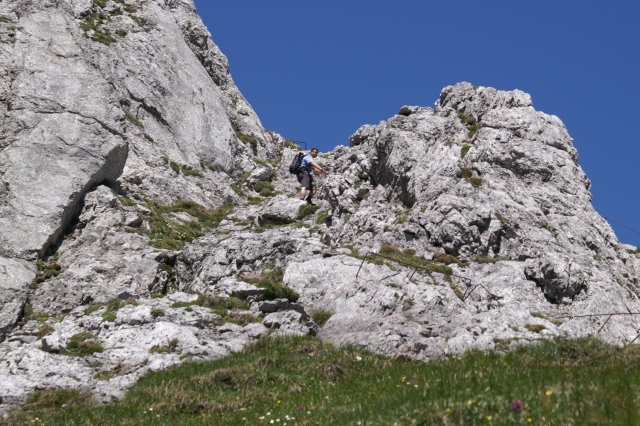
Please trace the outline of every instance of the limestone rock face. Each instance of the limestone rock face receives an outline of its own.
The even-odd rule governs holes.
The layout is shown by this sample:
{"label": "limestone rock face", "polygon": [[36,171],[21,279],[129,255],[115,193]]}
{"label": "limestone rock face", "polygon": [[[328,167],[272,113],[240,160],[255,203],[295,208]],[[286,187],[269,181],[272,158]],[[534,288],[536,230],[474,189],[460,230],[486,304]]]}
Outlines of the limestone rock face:
{"label": "limestone rock face", "polygon": [[351,147],[340,146],[316,159],[331,174],[317,177],[316,207],[298,201],[298,183],[287,167],[298,150],[290,141],[265,129],[230,77],[227,59],[214,44],[190,0],[58,0],[19,0],[0,4],[0,216],[0,413],[23,403],[34,390],[68,388],[91,392],[104,402],[119,399],[140,376],[188,360],[214,359],[241,350],[246,344],[268,336],[317,335],[338,344],[356,344],[384,354],[425,360],[473,349],[503,349],[545,338],[597,335],[614,344],[629,344],[638,334],[635,316],[580,316],[613,312],[639,312],[638,248],[619,243],[610,226],[591,206],[590,182],[580,167],[572,140],[560,119],[535,110],[530,95],[517,90],[509,92],[462,83],[444,88],[434,107],[402,106],[397,115],[377,125],[364,125],[350,137]]}
{"label": "limestone rock face", "polygon": [[[102,183],[124,191],[136,191],[164,205],[184,198],[213,208],[238,197],[229,187],[233,175],[257,168],[252,158],[273,155],[273,134],[266,133],[252,109],[232,81],[227,60],[214,43],[195,10],[192,1],[151,1],[139,0],[95,2],[88,0],[64,0],[52,3],[46,0],[1,2],[0,91],[0,261],[0,281],[9,283],[0,287],[0,330],[13,326],[25,302],[29,283],[35,279],[35,269],[21,262],[50,256],[81,210],[85,194]],[[72,280],[90,280],[99,266],[85,264]],[[117,288],[137,277],[121,269],[113,271]],[[153,276],[158,263],[148,253],[143,255],[144,273]],[[51,284],[63,293],[76,291],[59,282]],[[144,279],[131,285],[135,288],[152,285]],[[75,293],[74,303],[92,295]],[[66,303],[68,297],[60,293],[57,304]],[[138,237],[138,249],[147,243]],[[92,284],[105,287],[100,279]]]}

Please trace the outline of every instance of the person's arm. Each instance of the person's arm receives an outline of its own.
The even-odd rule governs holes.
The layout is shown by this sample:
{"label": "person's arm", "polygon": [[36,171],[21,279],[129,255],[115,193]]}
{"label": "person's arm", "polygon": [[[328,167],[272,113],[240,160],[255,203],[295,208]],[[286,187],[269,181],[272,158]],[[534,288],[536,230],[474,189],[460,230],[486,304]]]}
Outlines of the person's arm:
{"label": "person's arm", "polygon": [[328,172],[327,172],[315,162],[311,162],[310,164],[317,173],[321,173],[328,174]]}

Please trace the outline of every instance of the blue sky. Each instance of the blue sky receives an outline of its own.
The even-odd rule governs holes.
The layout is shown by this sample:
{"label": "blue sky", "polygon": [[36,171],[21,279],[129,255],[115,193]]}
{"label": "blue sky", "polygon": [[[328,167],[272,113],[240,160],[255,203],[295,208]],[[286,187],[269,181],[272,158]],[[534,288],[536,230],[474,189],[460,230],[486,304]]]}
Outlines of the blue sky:
{"label": "blue sky", "polygon": [[[348,137],[361,125],[388,119],[403,105],[432,106],[443,87],[464,81],[505,90],[519,89],[531,94],[536,109],[559,116],[568,128],[581,157],[579,162],[593,183],[594,205],[598,211],[640,231],[638,184],[640,148],[640,1],[525,1],[323,0],[195,0],[199,13],[231,65],[231,72],[238,86],[260,117],[264,126],[292,139],[307,141],[325,151],[339,144],[348,145]],[[620,240],[640,246],[640,236],[612,223]]]}

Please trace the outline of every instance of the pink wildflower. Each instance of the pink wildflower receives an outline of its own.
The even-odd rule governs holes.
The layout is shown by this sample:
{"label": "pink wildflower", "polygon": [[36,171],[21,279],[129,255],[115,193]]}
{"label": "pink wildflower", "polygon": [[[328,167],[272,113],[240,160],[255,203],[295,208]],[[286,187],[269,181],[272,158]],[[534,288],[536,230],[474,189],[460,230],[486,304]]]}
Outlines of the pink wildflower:
{"label": "pink wildflower", "polygon": [[413,380],[416,381],[418,380],[418,375],[416,374],[413,375]]}
{"label": "pink wildflower", "polygon": [[300,405],[299,408],[300,411],[304,411],[305,407],[302,405]]}
{"label": "pink wildflower", "polygon": [[512,404],[512,410],[516,412],[520,412],[522,409],[523,405],[521,401],[519,400],[515,400]]}

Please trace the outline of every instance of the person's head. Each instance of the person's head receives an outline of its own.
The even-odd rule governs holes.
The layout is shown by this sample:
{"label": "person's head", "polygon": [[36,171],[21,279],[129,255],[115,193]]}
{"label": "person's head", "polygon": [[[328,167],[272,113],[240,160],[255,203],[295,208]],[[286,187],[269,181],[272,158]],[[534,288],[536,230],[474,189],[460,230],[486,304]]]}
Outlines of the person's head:
{"label": "person's head", "polygon": [[310,155],[311,153],[312,157],[316,158],[319,152],[318,148],[313,148],[310,151]]}

